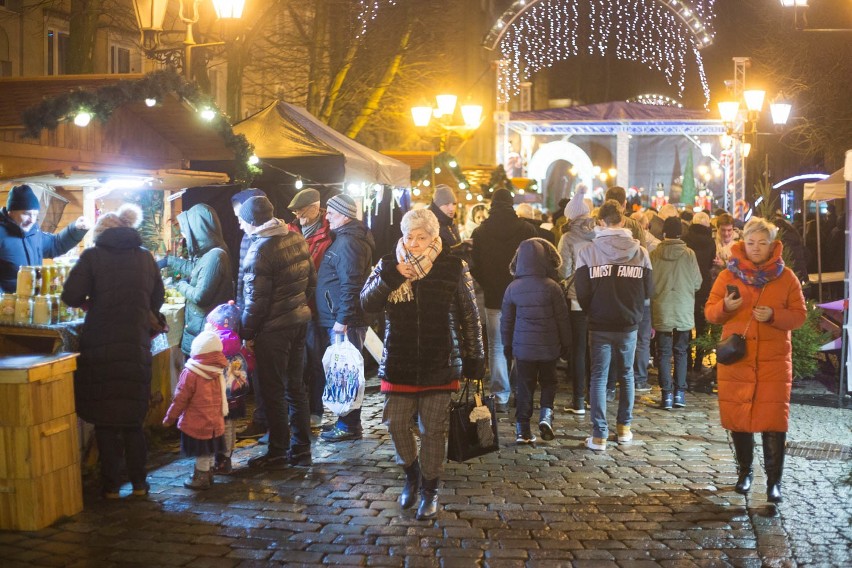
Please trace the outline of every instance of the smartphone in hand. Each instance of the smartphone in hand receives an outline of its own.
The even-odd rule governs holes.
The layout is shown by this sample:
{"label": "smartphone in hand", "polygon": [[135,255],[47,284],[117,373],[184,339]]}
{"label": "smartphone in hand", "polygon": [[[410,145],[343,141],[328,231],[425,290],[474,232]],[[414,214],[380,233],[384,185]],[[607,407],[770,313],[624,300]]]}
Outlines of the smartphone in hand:
{"label": "smartphone in hand", "polygon": [[734,300],[735,299],[739,299],[740,297],[740,293],[738,287],[734,285],[727,285],[726,288],[728,295],[732,295]]}

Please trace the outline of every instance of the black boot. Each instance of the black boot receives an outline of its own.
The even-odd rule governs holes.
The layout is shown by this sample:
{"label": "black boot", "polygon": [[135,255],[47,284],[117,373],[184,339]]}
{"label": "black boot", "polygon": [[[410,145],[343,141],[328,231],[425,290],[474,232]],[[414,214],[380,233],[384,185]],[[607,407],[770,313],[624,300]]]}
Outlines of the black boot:
{"label": "black boot", "polygon": [[416,515],[416,520],[432,520],[437,516],[438,508],[437,487],[438,489],[439,478],[433,479],[422,479],[421,496],[421,500]]}
{"label": "black boot", "polygon": [[753,459],[754,441],[752,433],[737,432],[731,431],[731,437],[734,445],[735,455],[737,465],[738,479],[735,487],[735,491],[741,494],[747,494],[751,489],[753,478]]}
{"label": "black boot", "polygon": [[406,476],[406,480],[402,491],[399,498],[399,502],[402,509],[409,509],[415,504],[416,498],[419,490],[421,474],[419,459],[416,458],[410,465],[403,468]]}
{"label": "black boot", "polygon": [[780,486],[783,470],[785,452],[786,432],[763,432],[762,434],[765,468],[767,479],[767,501],[774,503],[778,503],[783,501]]}
{"label": "black boot", "polygon": [[551,408],[544,407],[540,409],[540,416],[539,427],[541,436],[545,440],[553,440],[555,437],[553,429],[553,412]]}

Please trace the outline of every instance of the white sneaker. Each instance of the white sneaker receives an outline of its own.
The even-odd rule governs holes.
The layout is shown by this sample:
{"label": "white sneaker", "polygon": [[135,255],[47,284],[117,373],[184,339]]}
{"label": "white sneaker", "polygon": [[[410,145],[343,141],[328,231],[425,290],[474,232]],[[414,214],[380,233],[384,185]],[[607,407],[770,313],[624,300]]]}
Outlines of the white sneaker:
{"label": "white sneaker", "polygon": [[588,437],[585,441],[585,446],[589,449],[597,451],[605,451],[607,442],[605,438]]}
{"label": "white sneaker", "polygon": [[566,407],[565,406],[564,411],[570,414],[579,415],[585,415],[587,411],[583,408],[579,409],[576,409],[572,407]]}
{"label": "white sneaker", "polygon": [[322,416],[312,415],[310,417],[310,425],[312,429],[318,429],[322,427],[323,420]]}
{"label": "white sneaker", "polygon": [[630,444],[633,439],[633,434],[630,426],[621,425],[617,425],[617,439],[619,444]]}

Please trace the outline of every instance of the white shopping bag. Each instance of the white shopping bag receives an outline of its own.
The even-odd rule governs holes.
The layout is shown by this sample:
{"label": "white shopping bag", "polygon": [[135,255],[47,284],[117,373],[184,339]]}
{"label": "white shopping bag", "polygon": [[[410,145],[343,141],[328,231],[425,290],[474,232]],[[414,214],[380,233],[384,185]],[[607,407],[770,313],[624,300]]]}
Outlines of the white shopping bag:
{"label": "white shopping bag", "polygon": [[363,402],[365,387],[364,361],[360,352],[348,339],[345,335],[335,334],[334,341],[325,351],[322,361],[325,375],[325,386],[322,398],[325,407],[338,416],[345,415],[352,411],[360,408]]}

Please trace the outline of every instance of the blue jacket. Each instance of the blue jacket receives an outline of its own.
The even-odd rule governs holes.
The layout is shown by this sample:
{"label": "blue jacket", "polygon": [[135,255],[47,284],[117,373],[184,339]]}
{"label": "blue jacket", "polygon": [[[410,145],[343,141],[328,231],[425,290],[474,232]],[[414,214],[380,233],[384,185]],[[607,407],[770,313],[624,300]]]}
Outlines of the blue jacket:
{"label": "blue jacket", "polygon": [[318,322],[321,327],[331,328],[336,322],[352,327],[363,327],[367,325],[360,301],[360,293],[371,271],[375,242],[368,228],[361,221],[353,220],[344,225],[332,230],[334,240],[325,253],[317,274],[316,302]]}
{"label": "blue jacket", "polygon": [[75,228],[73,223],[55,235],[41,231],[37,225],[24,235],[21,229],[8,215],[5,207],[0,212],[0,285],[4,292],[12,293],[16,291],[18,269],[22,266],[40,266],[45,258],[53,258],[67,252],[83,239],[87,231]]}
{"label": "blue jacket", "polygon": [[570,348],[569,312],[564,293],[553,277],[560,263],[557,249],[542,239],[528,239],[521,243],[513,263],[515,279],[511,282],[504,293],[501,317],[501,333],[504,346],[511,346],[513,357],[525,361],[553,361]]}

